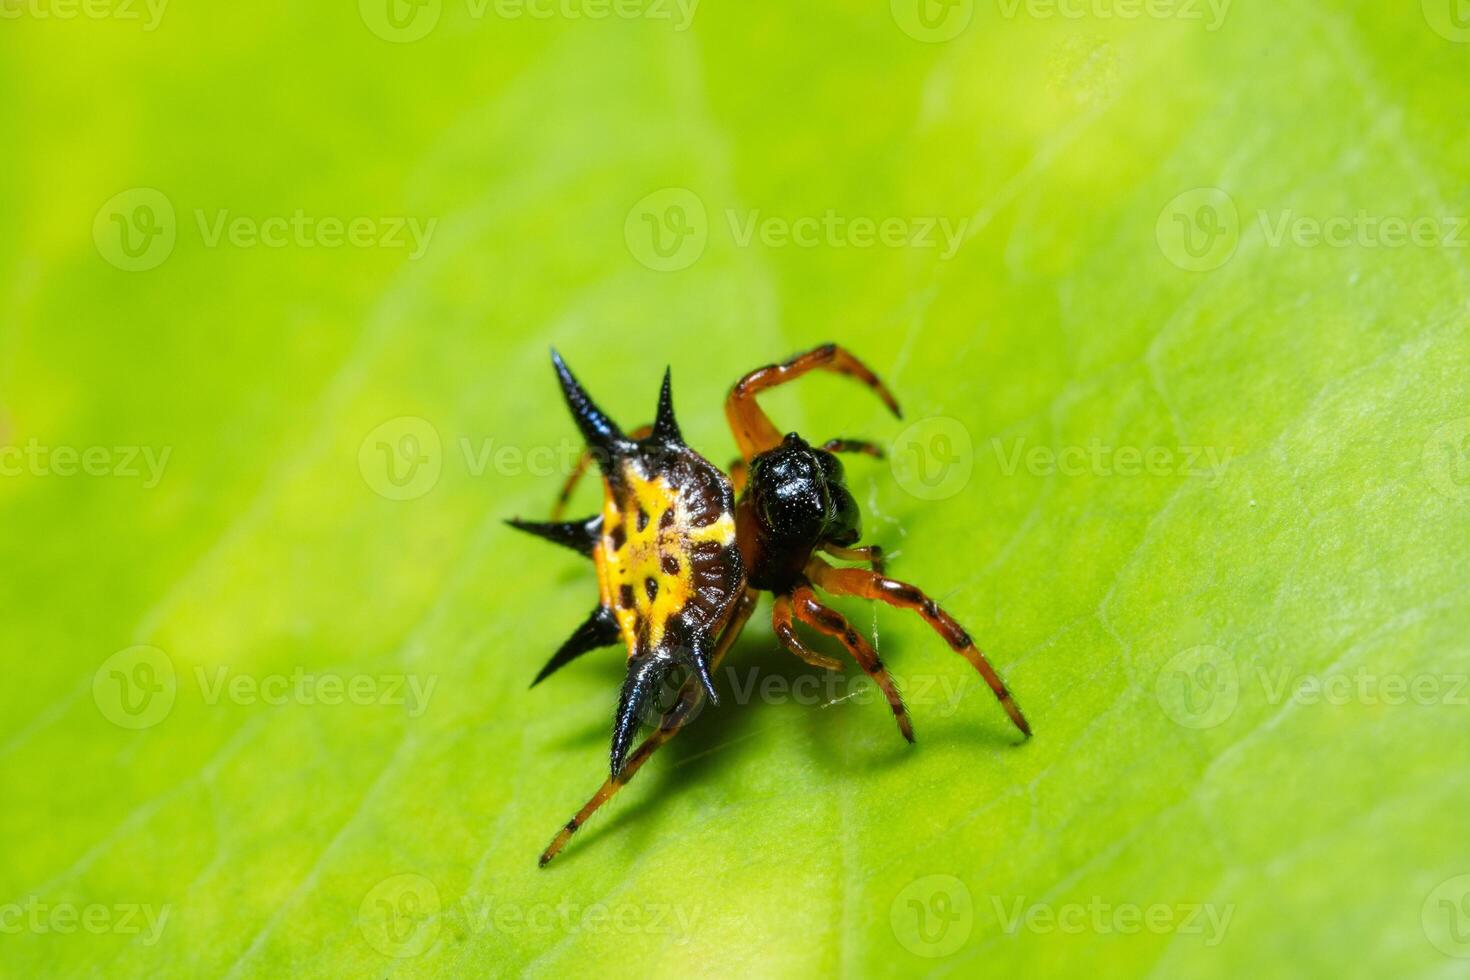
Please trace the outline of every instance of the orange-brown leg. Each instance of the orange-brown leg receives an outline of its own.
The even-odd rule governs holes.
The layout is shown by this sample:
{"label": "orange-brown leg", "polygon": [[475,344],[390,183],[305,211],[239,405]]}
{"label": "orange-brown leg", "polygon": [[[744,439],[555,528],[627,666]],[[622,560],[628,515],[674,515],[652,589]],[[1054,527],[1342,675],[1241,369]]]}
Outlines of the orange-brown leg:
{"label": "orange-brown leg", "polygon": [[1029,726],[1004,683],[965,630],[930,598],[915,586],[860,569],[839,569],[815,559],[807,567],[807,574],[819,587],[835,595],[848,595],[880,600],[895,607],[914,611],[945,639],[952,648],[966,658],[985,680],[1016,727],[1028,737],[1032,734]]}
{"label": "orange-brown leg", "polygon": [[737,497],[743,493],[749,478],[749,466],[743,458],[732,461],[728,468],[729,477],[732,483],[734,492]]}
{"label": "orange-brown leg", "polygon": [[821,549],[827,553],[841,560],[850,561],[861,561],[869,564],[873,572],[882,575],[885,569],[883,549],[878,545],[846,548],[831,544],[826,544]]}
{"label": "orange-brown leg", "polygon": [[[592,459],[590,451],[584,450],[572,468],[552,508],[551,521],[560,521],[573,493],[588,469]],[[652,425],[643,425],[629,434],[631,439],[643,439],[652,433]]]}
{"label": "orange-brown leg", "polygon": [[791,594],[797,618],[821,632],[839,639],[862,668],[885,694],[901,733],[906,740],[913,743],[914,735],[906,707],[899,692],[878,655],[839,612],[823,605],[808,584],[797,585]]}
{"label": "orange-brown leg", "polygon": [[748,373],[732,388],[727,398],[725,408],[727,419],[743,457],[748,461],[761,452],[774,447],[781,441],[781,434],[756,402],[756,394],[796,379],[813,370],[825,370],[855,378],[877,393],[895,415],[901,417],[898,403],[877,376],[853,355],[837,345],[829,343],[794,357],[780,364],[769,365]]}
{"label": "orange-brown leg", "polygon": [[882,446],[870,441],[835,438],[827,441],[821,448],[831,453],[860,453],[879,459],[885,458],[886,452]]}
{"label": "orange-brown leg", "polygon": [[839,661],[816,652],[805,645],[797,634],[793,620],[791,597],[787,595],[779,595],[775,597],[772,609],[772,619],[773,631],[784,647],[810,665],[829,670],[841,670],[841,665]]}
{"label": "orange-brown leg", "polygon": [[[567,844],[573,835],[596,811],[629,782],[649,757],[681,728],[704,696],[702,686],[696,677],[690,677],[680,689],[678,699],[672,708],[662,716],[658,728],[631,753],[619,775],[606,780],[595,794],[559,832],[540,857],[539,865],[544,868]],[[740,633],[754,610],[759,594],[753,590],[747,590],[738,603],[711,656],[710,667],[713,671]]]}

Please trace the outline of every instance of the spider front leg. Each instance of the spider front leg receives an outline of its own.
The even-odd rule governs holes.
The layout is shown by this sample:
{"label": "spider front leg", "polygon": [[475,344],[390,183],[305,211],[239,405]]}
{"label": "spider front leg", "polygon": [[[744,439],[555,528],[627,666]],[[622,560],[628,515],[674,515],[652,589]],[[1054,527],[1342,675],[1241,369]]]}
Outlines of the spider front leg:
{"label": "spider front leg", "polygon": [[845,561],[859,561],[868,563],[874,573],[882,575],[885,570],[883,549],[878,544],[862,547],[843,547],[828,543],[824,545],[822,550],[835,557]]}
{"label": "spider front leg", "polygon": [[[629,756],[618,775],[607,779],[593,796],[558,833],[539,859],[539,866],[544,867],[562,851],[575,833],[588,819],[630,781],[642,765],[683,726],[704,696],[702,686],[697,677],[690,676],[680,689],[676,703],[663,715],[655,732],[647,737]],[[710,658],[710,671],[714,670],[742,630],[755,608],[759,593],[748,589],[739,600]]]}
{"label": "spider front leg", "polygon": [[728,474],[731,481],[735,496],[739,497],[744,491],[749,477],[749,466],[743,458],[737,458],[728,465]]}
{"label": "spider front leg", "polygon": [[781,443],[781,434],[756,402],[756,394],[796,379],[813,370],[824,370],[855,378],[874,391],[897,417],[902,417],[897,401],[875,374],[853,355],[838,345],[828,343],[779,364],[769,365],[748,373],[731,389],[726,401],[726,415],[741,454],[747,461]]}
{"label": "spider front leg", "polygon": [[773,603],[772,610],[772,624],[775,635],[785,648],[810,665],[829,670],[841,670],[841,665],[839,661],[816,652],[805,645],[797,634],[793,620],[792,601],[790,595],[777,595]]}
{"label": "spider front leg", "polygon": [[842,614],[822,604],[809,585],[801,584],[792,589],[791,596],[797,618],[821,632],[839,639],[853,657],[884,693],[903,737],[910,743],[914,742],[914,734],[906,707],[898,690],[886,668],[870,645],[853,628]]}
{"label": "spider front leg", "polygon": [[866,440],[854,440],[838,438],[827,440],[821,448],[831,453],[860,453],[880,460],[886,458],[886,453],[882,446],[874,442]]}
{"label": "spider front leg", "polygon": [[859,569],[838,569],[814,558],[807,568],[807,575],[821,588],[835,595],[847,595],[880,600],[894,607],[912,610],[922,618],[957,652],[966,658],[985,680],[1012,721],[1021,732],[1029,737],[1031,729],[1004,683],[963,627],[916,586]]}

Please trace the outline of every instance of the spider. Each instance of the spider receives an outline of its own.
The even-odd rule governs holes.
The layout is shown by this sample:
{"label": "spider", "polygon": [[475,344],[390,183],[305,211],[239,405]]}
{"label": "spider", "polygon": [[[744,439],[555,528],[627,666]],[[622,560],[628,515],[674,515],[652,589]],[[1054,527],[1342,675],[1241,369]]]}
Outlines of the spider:
{"label": "spider", "polygon": [[[574,833],[684,725],[705,696],[719,704],[711,674],[749,620],[761,591],[773,593],[773,632],[784,647],[810,665],[836,671],[841,663],[809,648],[796,632],[796,621],[839,641],[884,694],[903,738],[913,743],[913,729],[903,700],[877,653],[841,613],[823,604],[816,591],[878,600],[916,613],[980,673],[1016,727],[1029,738],[1030,728],[1004,683],[961,625],[917,587],[885,576],[881,546],[859,546],[861,517],[836,453],[857,453],[882,458],[882,448],[868,441],[833,439],[815,447],[793,431],[783,436],[759,406],[755,396],[818,369],[844,375],[865,384],[901,419],[898,403],[877,376],[848,351],[830,342],[777,364],[760,367],[741,378],[728,393],[724,409],[741,455],[724,473],[685,444],[674,416],[670,372],[666,369],[654,423],[626,434],[600,410],[553,349],[552,360],[562,391],[588,447],[563,487],[549,522],[507,521],[512,526],[577,551],[594,562],[599,585],[599,603],[534,678],[532,687],[584,653],[622,641],[627,650],[627,672],[615,713],[608,779],[540,855],[542,868],[564,848]],[[604,502],[599,514],[565,522],[561,516],[577,483],[594,460],[604,480]],[[660,685],[678,668],[686,678],[653,732],[629,755],[633,739]],[[865,564],[867,568],[836,567],[822,557]]]}

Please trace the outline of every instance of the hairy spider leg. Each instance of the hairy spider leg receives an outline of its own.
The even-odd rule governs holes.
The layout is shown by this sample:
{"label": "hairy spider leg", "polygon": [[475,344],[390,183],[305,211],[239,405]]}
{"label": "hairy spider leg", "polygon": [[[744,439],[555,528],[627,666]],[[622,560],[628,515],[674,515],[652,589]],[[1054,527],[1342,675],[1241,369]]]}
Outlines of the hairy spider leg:
{"label": "hairy spider leg", "polygon": [[879,600],[897,608],[914,611],[949,644],[952,649],[964,656],[985,680],[1011,720],[1022,733],[1029,737],[1031,729],[1005,684],[963,627],[921,590],[913,585],[885,577],[876,573],[853,568],[836,568],[815,557],[807,566],[807,575],[817,586],[834,595],[846,595]]}

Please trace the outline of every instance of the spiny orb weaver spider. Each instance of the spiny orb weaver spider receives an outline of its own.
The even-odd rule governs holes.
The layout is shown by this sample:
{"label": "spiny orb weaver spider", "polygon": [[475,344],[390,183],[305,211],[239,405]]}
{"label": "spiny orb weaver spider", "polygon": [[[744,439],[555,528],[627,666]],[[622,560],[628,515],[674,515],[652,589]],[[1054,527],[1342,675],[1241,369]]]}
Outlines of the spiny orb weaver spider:
{"label": "spiny orb weaver spider", "polygon": [[[741,454],[726,475],[684,443],[673,411],[669,370],[664,377],[655,422],[626,435],[599,409],[554,350],[551,356],[563,393],[588,447],[560,494],[549,523],[509,520],[511,526],[575,550],[594,561],[599,584],[599,604],[536,676],[533,687],[581,654],[622,641],[627,648],[627,673],[615,714],[609,778],[540,855],[543,867],[562,850],[576,831],[685,723],[704,696],[719,704],[711,674],[750,618],[761,590],[773,593],[772,628],[782,645],[810,665],[838,671],[840,663],[807,647],[795,630],[794,619],[840,642],[885,695],[901,733],[911,743],[915,738],[904,702],[878,655],[842,614],[822,604],[814,590],[878,600],[917,613],[980,673],[1016,727],[1028,737],[1031,729],[1001,679],[961,626],[917,587],[886,577],[879,545],[859,546],[860,514],[835,453],[857,452],[880,458],[883,450],[871,442],[837,439],[813,447],[794,432],[783,437],[756,402],[756,395],[817,369],[844,375],[867,385],[901,419],[898,403],[877,376],[845,349],[830,343],[745,375],[728,393],[724,409]],[[591,459],[604,477],[602,512],[581,520],[561,521],[562,511]],[[689,672],[671,706],[631,756],[628,751],[650,699],[677,666]],[[866,564],[868,568],[835,568],[816,553]]]}

